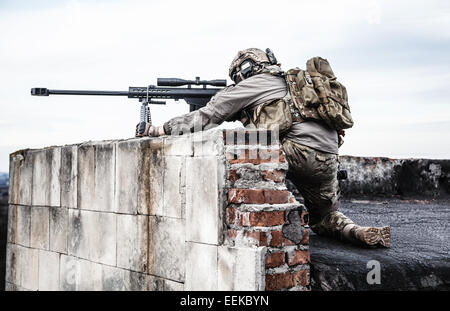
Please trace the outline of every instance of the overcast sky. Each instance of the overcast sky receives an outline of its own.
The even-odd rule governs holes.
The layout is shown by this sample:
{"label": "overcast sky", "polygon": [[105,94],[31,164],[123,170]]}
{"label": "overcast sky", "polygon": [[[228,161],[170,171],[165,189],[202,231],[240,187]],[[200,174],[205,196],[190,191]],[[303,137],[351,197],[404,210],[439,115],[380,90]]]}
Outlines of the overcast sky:
{"label": "overcast sky", "polygon": [[[198,75],[203,79],[227,78],[229,64],[238,50],[250,47],[271,48],[284,68],[304,67],[307,58],[321,56],[329,60],[338,78],[347,88],[355,126],[347,132],[341,154],[365,156],[450,158],[450,1],[444,1],[184,1],[50,1],[0,0],[0,171],[8,171],[8,154],[19,149],[78,143],[89,140],[118,139],[132,137],[139,117],[139,102],[128,98],[59,96],[30,97],[30,88],[127,90],[128,86],[144,86],[156,83],[157,77],[175,77],[191,79]],[[170,102],[165,106],[152,107],[153,124],[161,124],[169,118],[189,111],[185,102]]]}

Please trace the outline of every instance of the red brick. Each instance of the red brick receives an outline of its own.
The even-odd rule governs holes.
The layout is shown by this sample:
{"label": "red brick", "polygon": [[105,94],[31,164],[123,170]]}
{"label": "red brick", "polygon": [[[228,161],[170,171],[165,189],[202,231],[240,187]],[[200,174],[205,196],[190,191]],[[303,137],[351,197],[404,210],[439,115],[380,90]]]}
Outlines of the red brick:
{"label": "red brick", "polygon": [[285,262],[285,257],[286,257],[284,252],[275,252],[266,256],[265,261],[265,267],[268,268],[272,268],[280,266],[284,264]]}
{"label": "red brick", "polygon": [[239,177],[236,170],[229,170],[228,175],[228,180],[229,180],[233,182],[234,182],[239,179]]}
{"label": "red brick", "polygon": [[271,239],[270,246],[275,247],[281,247],[283,243],[283,235],[281,230],[276,230],[278,231],[272,231],[271,234]]}
{"label": "red brick", "polygon": [[270,227],[273,226],[281,225],[285,223],[285,212],[283,211],[272,211],[268,212],[249,212],[249,225],[252,226]]}
{"label": "red brick", "polygon": [[271,231],[271,239],[270,246],[275,247],[280,247],[288,245],[294,245],[296,244],[292,241],[284,237],[282,231],[280,230],[274,230],[276,231]]}
{"label": "red brick", "polygon": [[248,212],[238,212],[238,216],[239,220],[238,222],[239,226],[248,227],[250,226],[250,222],[249,217],[250,213]]}
{"label": "red brick", "polygon": [[301,213],[301,221],[303,226],[308,225],[309,221],[309,214],[308,212],[303,210]]}
{"label": "red brick", "polygon": [[241,203],[256,204],[260,204],[264,203],[265,200],[263,190],[257,189],[259,190],[245,189],[239,189],[233,188],[235,189],[230,189],[228,192],[228,201],[231,203]]}
{"label": "red brick", "polygon": [[295,242],[292,241],[286,238],[283,238],[283,245],[286,246],[295,245]]}
{"label": "red brick", "polygon": [[285,223],[285,211],[268,211],[266,212],[237,212],[239,220],[238,223],[240,226],[247,227],[253,226],[260,227],[269,227],[281,225]]}
{"label": "red brick", "polygon": [[244,237],[250,238],[253,239],[258,242],[258,246],[267,246],[267,236],[265,232],[257,231],[244,231]]}
{"label": "red brick", "polygon": [[308,245],[309,243],[309,231],[308,229],[304,229],[303,234],[302,240],[301,240],[300,244],[304,245]]}
{"label": "red brick", "polygon": [[228,237],[233,240],[236,238],[238,232],[236,231],[238,230],[232,229],[228,229],[227,234],[228,232]]}
{"label": "red brick", "polygon": [[269,291],[274,290],[285,289],[297,286],[305,286],[309,284],[310,277],[309,276],[309,270],[301,270],[296,272],[289,272],[278,274],[266,275],[266,286],[265,290]]}
{"label": "red brick", "polygon": [[290,192],[286,190],[264,190],[264,199],[265,203],[274,204],[279,204],[288,203]]}
{"label": "red brick", "polygon": [[258,155],[260,156],[261,160],[269,162],[284,162],[285,160],[283,151],[280,149],[259,149]]}
{"label": "red brick", "polygon": [[287,288],[286,286],[291,284],[286,284],[286,281],[285,274],[273,274],[269,275],[265,275],[265,290],[268,291],[273,291],[278,290],[282,288]]}
{"label": "red brick", "polygon": [[310,262],[310,255],[309,250],[295,250],[292,256],[289,256],[288,265],[291,266],[292,266],[300,264],[306,264]]}
{"label": "red brick", "polygon": [[237,216],[236,213],[236,209],[231,207],[230,207],[226,209],[226,218],[227,224],[234,224],[236,221]]}
{"label": "red brick", "polygon": [[269,171],[263,171],[262,174],[264,179],[267,180],[277,182],[283,182],[285,178],[285,172],[280,170],[273,170]]}

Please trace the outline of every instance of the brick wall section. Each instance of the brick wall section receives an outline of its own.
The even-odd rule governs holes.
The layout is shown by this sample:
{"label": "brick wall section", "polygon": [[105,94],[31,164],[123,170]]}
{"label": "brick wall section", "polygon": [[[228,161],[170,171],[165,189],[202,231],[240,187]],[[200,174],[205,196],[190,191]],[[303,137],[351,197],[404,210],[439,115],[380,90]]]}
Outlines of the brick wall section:
{"label": "brick wall section", "polygon": [[310,279],[309,274],[310,255],[306,213],[304,207],[296,201],[291,192],[287,190],[285,183],[285,177],[288,165],[274,133],[261,131],[257,132],[249,130],[226,130],[224,134],[225,148],[227,164],[228,194],[228,203],[225,213],[225,219],[227,226],[226,243],[237,246],[253,246],[266,248],[265,259],[265,290],[309,290]]}

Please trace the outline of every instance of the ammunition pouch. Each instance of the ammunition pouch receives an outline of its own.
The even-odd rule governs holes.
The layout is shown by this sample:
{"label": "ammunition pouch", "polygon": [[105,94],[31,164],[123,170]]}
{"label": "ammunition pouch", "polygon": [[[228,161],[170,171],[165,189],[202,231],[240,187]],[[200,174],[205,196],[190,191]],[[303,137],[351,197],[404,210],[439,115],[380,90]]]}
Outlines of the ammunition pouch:
{"label": "ammunition pouch", "polygon": [[293,120],[292,117],[291,108],[289,104],[290,100],[288,95],[286,97],[278,99],[270,100],[260,105],[253,109],[252,113],[248,113],[250,116],[249,121],[251,125],[257,128],[263,128],[278,131],[282,134],[286,133],[292,125]]}

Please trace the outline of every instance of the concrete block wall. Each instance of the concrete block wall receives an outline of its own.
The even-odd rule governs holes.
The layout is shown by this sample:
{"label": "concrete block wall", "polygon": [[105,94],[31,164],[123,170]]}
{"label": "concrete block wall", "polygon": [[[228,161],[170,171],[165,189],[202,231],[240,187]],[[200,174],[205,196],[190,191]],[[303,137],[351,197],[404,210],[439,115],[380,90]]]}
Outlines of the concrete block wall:
{"label": "concrete block wall", "polygon": [[10,155],[10,179],[8,220],[6,290],[293,290],[309,289],[309,263],[308,236],[305,227],[307,218],[303,208],[286,188],[284,180],[287,165],[274,134],[266,131],[209,130],[205,132],[181,136],[105,141],[18,151]]}
{"label": "concrete block wall", "polygon": [[382,196],[395,194],[397,191],[397,183],[395,177],[396,173],[395,172],[398,167],[401,166],[401,160],[396,159],[382,158],[355,157],[353,156],[339,156],[340,167],[347,170],[348,174],[348,179],[340,181],[341,192],[343,196],[374,195]]}
{"label": "concrete block wall", "polygon": [[382,196],[387,197],[413,198],[446,199],[450,198],[450,160],[422,159],[393,159],[382,157],[368,157],[340,156],[340,167],[348,170],[348,179],[340,182],[341,192],[344,197],[355,197],[359,196],[378,197]]}

